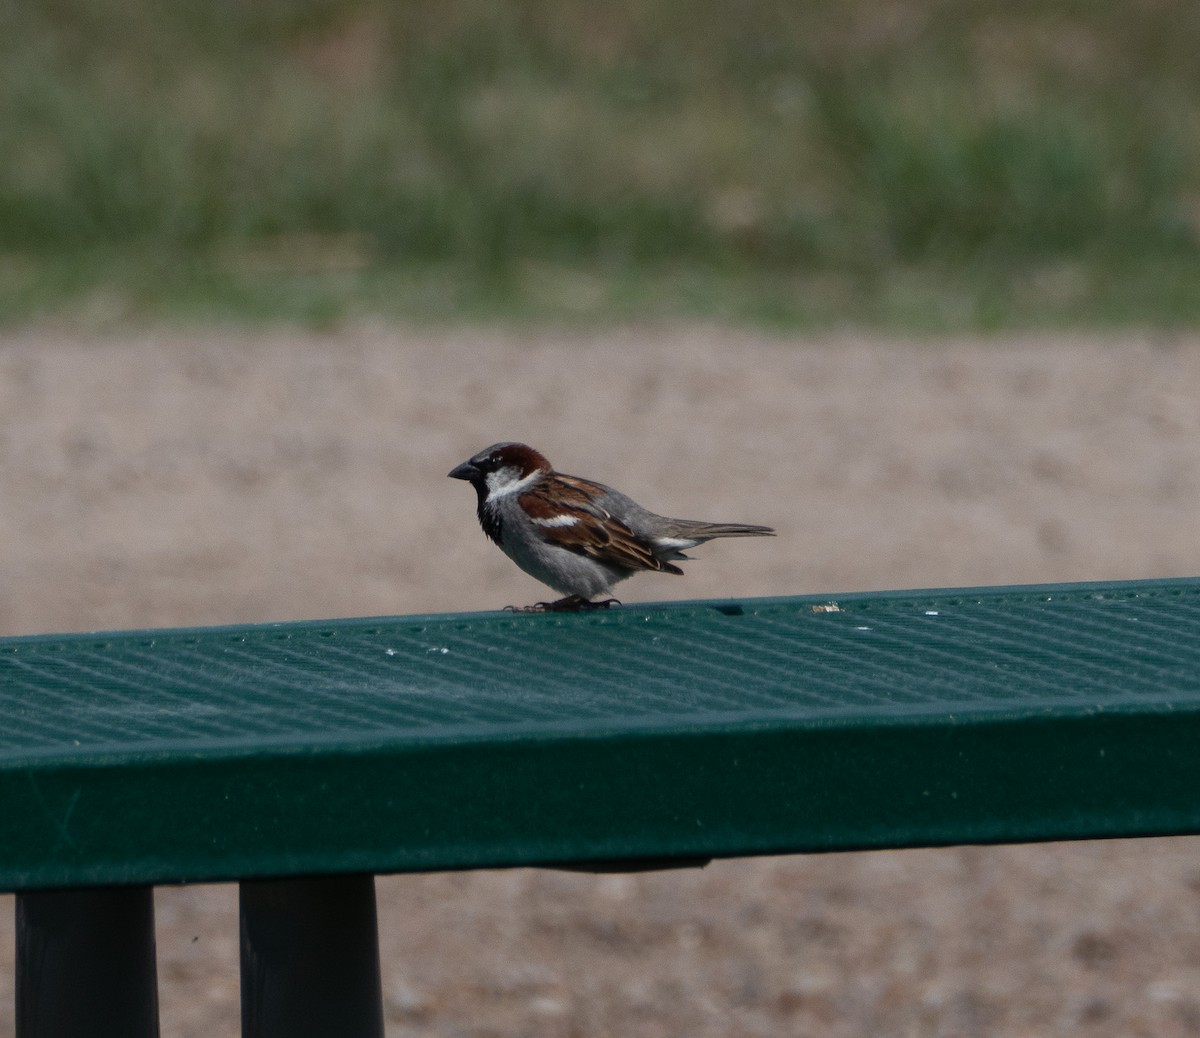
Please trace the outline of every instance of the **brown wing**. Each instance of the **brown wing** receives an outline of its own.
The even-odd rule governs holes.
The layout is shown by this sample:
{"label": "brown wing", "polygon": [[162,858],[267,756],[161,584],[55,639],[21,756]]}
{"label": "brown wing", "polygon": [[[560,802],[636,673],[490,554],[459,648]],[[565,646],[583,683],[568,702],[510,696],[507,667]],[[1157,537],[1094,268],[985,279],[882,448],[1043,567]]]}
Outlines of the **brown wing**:
{"label": "brown wing", "polygon": [[576,477],[555,474],[541,481],[519,498],[519,502],[533,521],[541,525],[543,534],[561,547],[612,566],[633,570],[648,570],[682,575],[683,570],[656,557],[650,543],[638,537],[623,521],[595,503],[605,488]]}

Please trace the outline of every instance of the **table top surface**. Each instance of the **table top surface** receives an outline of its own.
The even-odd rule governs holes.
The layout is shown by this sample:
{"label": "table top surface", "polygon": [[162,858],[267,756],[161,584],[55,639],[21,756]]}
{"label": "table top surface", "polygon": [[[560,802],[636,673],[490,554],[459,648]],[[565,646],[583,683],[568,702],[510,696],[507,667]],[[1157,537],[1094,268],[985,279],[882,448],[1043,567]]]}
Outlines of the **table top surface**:
{"label": "table top surface", "polygon": [[874,723],[905,716],[1147,708],[1200,701],[1200,581],[990,588],[638,605],[582,614],[455,614],[0,639],[0,765],[65,755],[204,754],[234,748],[501,738],[537,732],[554,735],[686,725],[842,721]]}
{"label": "table top surface", "polygon": [[48,886],[662,858],[1200,831],[1200,753],[1200,579],[1149,582],[965,589],[634,605],[581,614],[458,614],[0,639],[0,889]]}

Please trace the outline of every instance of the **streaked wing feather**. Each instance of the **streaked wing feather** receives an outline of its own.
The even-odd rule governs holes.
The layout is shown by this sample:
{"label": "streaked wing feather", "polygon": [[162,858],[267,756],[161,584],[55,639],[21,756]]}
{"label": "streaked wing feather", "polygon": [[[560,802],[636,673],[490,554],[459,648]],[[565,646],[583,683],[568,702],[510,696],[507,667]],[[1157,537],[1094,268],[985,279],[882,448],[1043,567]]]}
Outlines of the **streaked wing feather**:
{"label": "streaked wing feather", "polygon": [[577,520],[571,525],[543,526],[543,536],[566,549],[607,564],[627,569],[655,571],[682,575],[682,570],[656,556],[650,543],[638,537],[626,524],[596,503],[596,498],[603,496],[606,488],[579,478],[554,474],[520,496],[519,502],[533,520],[548,520],[568,514]]}

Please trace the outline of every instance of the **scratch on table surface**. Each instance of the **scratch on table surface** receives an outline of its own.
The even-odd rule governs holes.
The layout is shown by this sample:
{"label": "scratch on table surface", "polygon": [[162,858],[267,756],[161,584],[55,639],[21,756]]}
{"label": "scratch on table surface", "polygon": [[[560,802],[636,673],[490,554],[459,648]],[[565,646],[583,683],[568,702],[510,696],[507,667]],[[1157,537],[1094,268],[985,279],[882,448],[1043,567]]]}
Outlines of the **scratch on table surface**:
{"label": "scratch on table surface", "polygon": [[55,829],[57,834],[55,842],[51,850],[51,856],[56,855],[63,846],[78,852],[79,848],[70,834],[70,820],[83,791],[77,786],[71,793],[64,810],[58,811],[48,801],[39,784],[35,772],[26,772],[32,790],[47,819]]}

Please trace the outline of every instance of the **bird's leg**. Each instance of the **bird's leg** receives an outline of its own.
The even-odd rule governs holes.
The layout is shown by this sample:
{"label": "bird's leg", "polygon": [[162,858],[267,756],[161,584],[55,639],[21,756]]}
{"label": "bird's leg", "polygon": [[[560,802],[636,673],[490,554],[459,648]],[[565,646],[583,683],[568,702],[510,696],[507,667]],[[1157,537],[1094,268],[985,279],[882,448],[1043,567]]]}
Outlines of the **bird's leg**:
{"label": "bird's leg", "polygon": [[613,605],[619,605],[620,601],[614,598],[600,601],[592,601],[580,595],[570,595],[552,602],[538,602],[530,606],[522,607],[509,606],[505,609],[514,612],[564,612],[587,611],[609,608]]}

